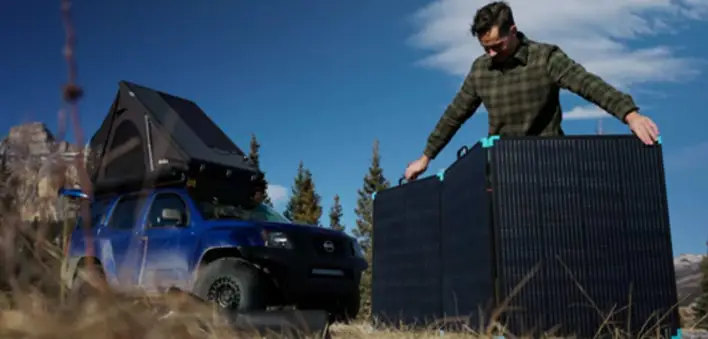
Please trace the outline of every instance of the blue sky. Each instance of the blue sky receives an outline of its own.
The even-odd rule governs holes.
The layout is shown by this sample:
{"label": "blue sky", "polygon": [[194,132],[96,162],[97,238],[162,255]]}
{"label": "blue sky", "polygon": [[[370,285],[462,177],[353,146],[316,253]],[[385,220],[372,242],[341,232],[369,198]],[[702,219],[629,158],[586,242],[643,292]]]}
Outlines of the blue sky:
{"label": "blue sky", "polygon": [[[334,195],[339,194],[345,207],[345,224],[353,226],[356,194],[369,164],[373,139],[379,138],[385,173],[393,182],[401,175],[407,163],[421,154],[427,136],[460,84],[463,74],[481,51],[466,30],[477,8],[486,1],[475,0],[321,1],[169,1],[165,0],[85,1],[75,1],[74,7],[78,44],[77,54],[79,78],[87,93],[80,106],[82,127],[89,137],[107,112],[119,80],[128,80],[194,100],[244,149],[253,132],[262,144],[262,163],[271,183],[289,188],[300,159],[313,173],[327,211]],[[698,41],[708,27],[708,4],[694,0],[670,2],[662,0],[586,1],[512,1],[520,29],[536,40],[558,43],[567,53],[614,84],[630,92],[646,113],[656,120],[663,135],[675,253],[703,253],[708,233],[708,182],[703,174],[708,170],[708,141],[705,96],[708,46]],[[0,75],[5,82],[0,97],[3,108],[0,132],[17,123],[42,120],[55,130],[60,103],[59,88],[66,78],[66,67],[62,56],[63,30],[59,13],[59,1],[28,0],[5,3],[0,14],[0,37],[5,48],[0,55]],[[571,94],[561,97],[568,116],[564,127],[569,134],[593,133],[600,116],[606,133],[627,133],[626,127]],[[431,172],[450,164],[456,148],[473,143],[485,134],[487,118],[482,110],[467,123],[431,167]]]}

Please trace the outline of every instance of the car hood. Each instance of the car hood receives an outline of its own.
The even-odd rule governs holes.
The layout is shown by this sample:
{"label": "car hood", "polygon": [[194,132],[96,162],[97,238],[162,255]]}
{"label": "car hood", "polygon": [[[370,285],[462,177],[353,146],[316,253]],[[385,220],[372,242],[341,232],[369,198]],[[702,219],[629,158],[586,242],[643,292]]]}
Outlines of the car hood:
{"label": "car hood", "polygon": [[345,236],[349,237],[346,233],[318,226],[297,224],[268,222],[259,222],[236,220],[212,220],[210,221],[206,221],[204,225],[209,228],[220,228],[243,227],[257,228],[269,230],[276,230],[302,232],[332,236]]}

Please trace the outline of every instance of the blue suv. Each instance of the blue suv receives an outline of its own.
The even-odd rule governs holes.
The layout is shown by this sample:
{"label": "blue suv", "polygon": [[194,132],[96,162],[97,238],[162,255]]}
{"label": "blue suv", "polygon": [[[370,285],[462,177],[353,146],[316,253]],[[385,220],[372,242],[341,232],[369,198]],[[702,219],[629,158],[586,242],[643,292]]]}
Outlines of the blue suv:
{"label": "blue suv", "polygon": [[[218,196],[197,195],[184,188],[155,188],[128,193],[107,194],[83,201],[91,204],[90,237],[96,256],[87,257],[87,242],[81,220],[77,222],[66,251],[68,259],[62,270],[62,278],[69,288],[78,291],[85,285],[80,272],[90,261],[94,262],[109,285],[119,290],[138,288],[151,292],[173,287],[188,291],[227,310],[240,311],[265,310],[268,306],[293,305],[300,309],[325,309],[338,320],[351,319],[358,314],[360,302],[359,286],[361,275],[367,264],[357,240],[345,233],[319,227],[294,224],[267,205],[261,204],[251,208],[219,203]],[[78,191],[66,190],[62,195],[76,197]]]}

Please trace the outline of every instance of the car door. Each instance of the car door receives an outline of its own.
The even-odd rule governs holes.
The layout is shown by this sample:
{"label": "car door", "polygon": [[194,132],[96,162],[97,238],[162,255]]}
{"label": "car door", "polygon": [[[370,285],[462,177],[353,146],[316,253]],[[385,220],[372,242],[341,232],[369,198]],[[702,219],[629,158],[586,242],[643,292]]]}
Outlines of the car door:
{"label": "car door", "polygon": [[193,230],[191,214],[186,201],[178,192],[162,192],[154,195],[149,208],[145,222],[142,238],[145,242],[142,271],[140,275],[140,284],[144,289],[152,291],[162,288],[173,286],[186,289],[186,283],[189,279],[189,249],[179,245],[182,239],[189,237]]}
{"label": "car door", "polygon": [[105,228],[101,233],[101,249],[103,253],[101,257],[108,257],[111,259],[109,263],[116,272],[116,280],[120,288],[127,288],[135,286],[137,284],[142,255],[142,245],[139,236],[139,228],[135,226],[142,225],[142,219],[144,219],[144,213],[146,198],[145,194],[131,194],[120,197],[113,209]]}

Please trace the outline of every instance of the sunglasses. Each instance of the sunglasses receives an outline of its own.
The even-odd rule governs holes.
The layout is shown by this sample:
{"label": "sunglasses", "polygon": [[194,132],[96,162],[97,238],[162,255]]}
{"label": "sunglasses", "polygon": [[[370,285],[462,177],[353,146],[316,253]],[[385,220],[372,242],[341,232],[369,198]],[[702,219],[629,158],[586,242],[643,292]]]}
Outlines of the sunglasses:
{"label": "sunglasses", "polygon": [[509,41],[511,36],[510,34],[507,35],[498,39],[492,43],[486,44],[482,43],[482,46],[484,50],[488,53],[492,51],[497,52],[504,50],[508,44]]}

